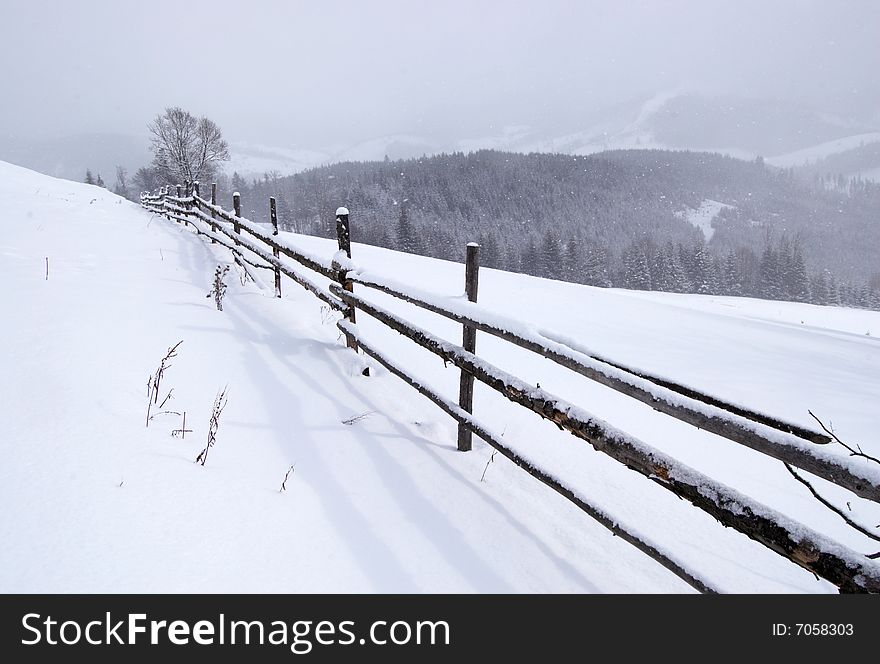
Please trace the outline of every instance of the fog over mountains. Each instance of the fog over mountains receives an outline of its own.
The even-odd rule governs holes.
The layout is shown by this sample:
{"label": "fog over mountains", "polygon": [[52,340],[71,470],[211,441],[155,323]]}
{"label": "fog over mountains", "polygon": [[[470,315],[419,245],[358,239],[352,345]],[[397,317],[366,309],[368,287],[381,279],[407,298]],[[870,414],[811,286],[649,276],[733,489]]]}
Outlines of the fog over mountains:
{"label": "fog over mountains", "polygon": [[[334,162],[403,159],[448,152],[494,149],[527,153],[541,152],[583,155],[614,149],[670,149],[714,152],[749,160],[761,155],[770,165],[782,167],[807,167],[817,174],[880,180],[880,122],[848,117],[777,100],[698,94],[658,93],[571,118],[551,108],[537,125],[511,124],[495,127],[487,134],[453,138],[439,134],[388,134],[361,141],[321,146],[247,143],[230,134],[232,159],[224,168],[229,175],[236,172],[247,179],[276,171],[284,176]],[[150,161],[146,131],[141,136],[117,134],[86,134],[53,139],[27,140],[0,135],[0,158],[57,177],[81,180],[87,168],[111,180],[118,164],[132,171]]]}
{"label": "fog over mountains", "polygon": [[[332,0],[316,4],[253,2],[245,9],[228,0],[194,0],[184,8],[170,0],[156,0],[147,7],[91,0],[79,6],[8,0],[9,33],[0,45],[0,55],[17,65],[2,72],[6,103],[0,107],[0,159],[53,175],[83,181],[87,170],[113,190],[119,165],[128,171],[127,196],[163,183],[134,173],[150,162],[147,124],[167,107],[179,107],[218,123],[231,150],[219,179],[222,197],[238,189],[256,218],[264,215],[267,196],[278,197],[283,225],[313,234],[325,234],[338,204],[347,204],[375,244],[458,260],[462,243],[482,238],[496,267],[594,284],[878,307],[880,262],[877,222],[880,201],[880,86],[876,85],[880,4],[867,0],[837,3],[820,0],[616,2],[549,0],[539,3],[472,2],[416,3],[392,0],[363,3]],[[172,49],[157,46],[157,24]]]}

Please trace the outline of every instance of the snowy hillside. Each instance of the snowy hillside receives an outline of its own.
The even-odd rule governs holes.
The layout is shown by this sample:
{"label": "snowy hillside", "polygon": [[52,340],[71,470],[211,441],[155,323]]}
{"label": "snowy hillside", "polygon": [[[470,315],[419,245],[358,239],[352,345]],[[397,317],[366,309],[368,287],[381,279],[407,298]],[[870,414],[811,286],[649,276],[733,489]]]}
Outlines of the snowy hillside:
{"label": "snowy hillside", "polygon": [[222,165],[223,171],[230,176],[235,172],[244,177],[254,177],[259,178],[268,173],[277,173],[282,176],[296,173],[331,161],[330,155],[320,151],[301,149],[288,149],[241,142],[234,142],[229,146],[230,154],[230,160]]}
{"label": "snowy hillside", "polygon": [[872,143],[880,142],[880,132],[870,132],[872,133],[859,134],[819,144],[787,154],[767,158],[766,163],[783,168],[809,165],[827,157]]}
{"label": "snowy hillside", "polygon": [[[314,297],[285,279],[283,300],[230,272],[222,313],[207,296],[216,266],[229,258],[185,229],[96,187],[58,180],[0,162],[0,196],[6,202],[0,251],[3,369],[0,380],[0,592],[693,592],[689,586],[603,528],[475,439],[473,452],[456,452],[455,423],[397,379],[372,364],[370,378],[360,375],[364,360],[344,348],[330,314]],[[575,339],[594,351],[810,427],[809,409],[831,422],[841,438],[880,454],[880,313],[745,299],[605,290],[485,269],[480,276],[480,304]],[[552,470],[592,501],[727,592],[832,592],[834,587],[728,528],[666,491],[477,384],[474,413],[503,434],[506,442]],[[874,552],[878,544],[850,529],[789,476],[781,463],[657,413],[650,408],[483,334],[478,334],[478,354],[532,383],[539,384],[694,467],[861,552]],[[367,270],[443,295],[463,294],[463,265],[354,244],[353,259]],[[362,334],[450,398],[457,394],[458,372],[361,314]],[[145,429],[147,379],[169,347],[184,341],[163,380],[162,391],[175,390],[163,410],[186,412],[186,438],[170,433],[183,425],[177,414],[158,415]],[[880,508],[816,478],[813,484],[867,528],[880,522]],[[460,342],[460,326],[370,292],[370,298],[452,341]],[[206,466],[192,463],[205,443],[212,401],[225,385],[230,395]],[[335,241],[289,234],[286,239],[315,254],[333,255]],[[293,464],[285,493],[278,489]]]}
{"label": "snowy hillside", "polygon": [[675,213],[677,217],[683,218],[702,231],[706,241],[710,241],[715,231],[713,221],[722,210],[734,208],[734,206],[712,200],[707,199],[702,201],[700,207],[695,209],[691,208]]}

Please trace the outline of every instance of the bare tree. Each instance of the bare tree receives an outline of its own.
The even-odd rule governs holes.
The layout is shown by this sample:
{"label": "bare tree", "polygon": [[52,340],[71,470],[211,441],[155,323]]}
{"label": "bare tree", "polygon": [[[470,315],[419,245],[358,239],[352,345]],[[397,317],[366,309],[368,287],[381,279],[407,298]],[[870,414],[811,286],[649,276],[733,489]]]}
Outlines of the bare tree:
{"label": "bare tree", "polygon": [[138,168],[132,179],[133,184],[136,191],[147,192],[155,191],[159,187],[167,182],[154,166]]}
{"label": "bare tree", "polygon": [[127,171],[123,166],[117,165],[116,168],[116,181],[114,189],[114,193],[129,199],[129,197],[127,178],[128,179]]}
{"label": "bare tree", "polygon": [[157,116],[148,126],[151,133],[151,149],[154,155],[153,165],[169,181],[180,183],[190,183],[197,180],[210,178],[216,171],[219,164],[229,159],[228,146],[218,126],[206,117],[197,118],[179,107],[172,107],[165,110],[164,114]]}

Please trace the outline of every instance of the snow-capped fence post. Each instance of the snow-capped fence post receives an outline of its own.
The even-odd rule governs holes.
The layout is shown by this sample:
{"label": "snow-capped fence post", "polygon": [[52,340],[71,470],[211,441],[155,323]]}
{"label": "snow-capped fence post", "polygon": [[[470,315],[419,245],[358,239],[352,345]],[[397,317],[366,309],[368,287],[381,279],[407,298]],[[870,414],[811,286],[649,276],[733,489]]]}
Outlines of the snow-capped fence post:
{"label": "snow-capped fence post", "polygon": [[[339,250],[345,252],[347,258],[351,258],[350,230],[349,219],[349,210],[345,207],[339,207],[336,211],[336,227]],[[347,269],[343,268],[335,259],[332,266],[338,271],[338,280],[344,290],[349,292],[353,292],[353,286],[352,281],[346,278]],[[356,319],[355,308],[350,305],[346,308],[345,319],[352,324],[356,324]],[[346,341],[347,347],[353,349],[356,353],[358,350],[358,344],[352,335],[346,334]]]}
{"label": "snow-capped fence post", "polygon": [[[217,196],[217,183],[213,181],[211,188],[211,203],[212,207],[211,212],[211,218],[214,219],[216,218],[216,213],[212,206],[216,206]],[[217,230],[216,224],[213,221],[211,224],[211,231],[216,234]],[[216,239],[212,239],[212,243],[216,243]]]}
{"label": "snow-capped fence post", "polygon": [[[166,185],[162,192],[162,205],[164,206],[167,201],[165,200],[169,194],[170,190],[170,186]],[[166,213],[166,217],[169,221],[172,219],[170,213]]]}
{"label": "snow-capped fence post", "polygon": [[336,211],[336,227],[339,249],[345,252],[348,258],[351,258],[350,232],[349,217],[349,210],[344,207],[339,207]]}
{"label": "snow-capped fence post", "polygon": [[[187,197],[195,197],[199,195],[199,181],[194,180],[187,185]],[[184,206],[187,211],[187,216],[193,215],[194,201],[191,201],[184,204]],[[192,227],[196,228],[195,223]],[[189,222],[186,222],[186,225],[189,225]]]}
{"label": "snow-capped fence post", "polygon": [[182,187],[179,183],[177,186],[176,184],[176,193],[178,198],[182,197]]}
{"label": "snow-capped fence post", "polygon": [[[273,229],[273,236],[278,236],[278,224],[276,202],[275,197],[270,197],[270,217]],[[275,266],[274,270],[275,292],[276,298],[281,298],[281,274],[279,266]],[[273,247],[273,255],[276,259],[280,259],[280,252],[278,247]]]}
{"label": "snow-capped fence post", "polygon": [[[479,243],[469,243],[466,248],[465,283],[466,294],[469,302],[477,302],[479,274]],[[462,368],[460,378],[459,406],[467,413],[472,413],[473,403],[474,376]],[[468,451],[472,449],[472,430],[460,422],[458,426],[458,451]],[[464,323],[463,328],[463,348],[470,353],[475,353],[476,347],[476,327]]]}
{"label": "snow-capped fence post", "polygon": [[[233,203],[234,213],[236,218],[241,218],[241,206],[240,193],[236,191],[233,194]],[[240,225],[237,221],[233,223],[235,233],[240,235]],[[236,247],[239,243],[238,240],[235,240]]]}

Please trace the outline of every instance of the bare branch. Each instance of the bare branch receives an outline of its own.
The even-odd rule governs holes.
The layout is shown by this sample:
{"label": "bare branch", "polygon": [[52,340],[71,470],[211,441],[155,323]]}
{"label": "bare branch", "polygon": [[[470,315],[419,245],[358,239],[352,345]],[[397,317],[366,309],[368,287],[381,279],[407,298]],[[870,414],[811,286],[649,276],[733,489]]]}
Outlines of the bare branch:
{"label": "bare branch", "polygon": [[[158,368],[148,379],[148,407],[146,417],[146,424],[147,428],[151,419],[151,412],[153,404],[157,404],[160,388],[161,381],[165,373],[171,366],[170,361],[177,356],[176,351],[183,342],[183,339],[176,344],[168,349],[166,354],[162,359]],[[168,395],[159,407],[163,406],[170,396],[170,391]]]}
{"label": "bare branch", "polygon": [[341,421],[344,424],[350,426],[363,420],[376,412],[374,411],[369,411],[356,415],[350,418]]}
{"label": "bare branch", "polygon": [[195,462],[204,466],[210,449],[216,442],[216,435],[219,428],[219,420],[227,402],[227,386],[222,389],[215,398],[209,423],[209,427],[206,446],[199,454]]}
{"label": "bare branch", "polygon": [[850,452],[850,456],[860,457],[876,463],[880,464],[880,459],[877,458],[864,453],[859,445],[856,446],[857,450],[845,443],[834,433],[832,429],[826,426],[812,411],[808,410],[808,413],[833,440],[844,447]]}
{"label": "bare branch", "polygon": [[295,463],[288,468],[281,485],[280,492],[286,491],[286,483],[289,477],[295,468]]}
{"label": "bare branch", "polygon": [[854,521],[850,518],[841,510],[820,495],[808,481],[802,477],[787,463],[782,462],[788,471],[797,481],[806,486],[812,495],[821,503],[829,509],[840,516],[848,525],[859,532],[876,541],[880,541],[880,536],[870,532],[864,527]]}
{"label": "bare branch", "polygon": [[497,450],[493,450],[492,454],[491,454],[490,458],[485,467],[481,477],[480,482],[484,482],[485,476],[490,464],[494,461],[494,459],[497,453]]}
{"label": "bare branch", "polygon": [[159,404],[159,408],[163,408],[167,402],[170,398],[171,400],[174,389],[175,388],[171,388],[171,389],[163,400],[161,404]]}

